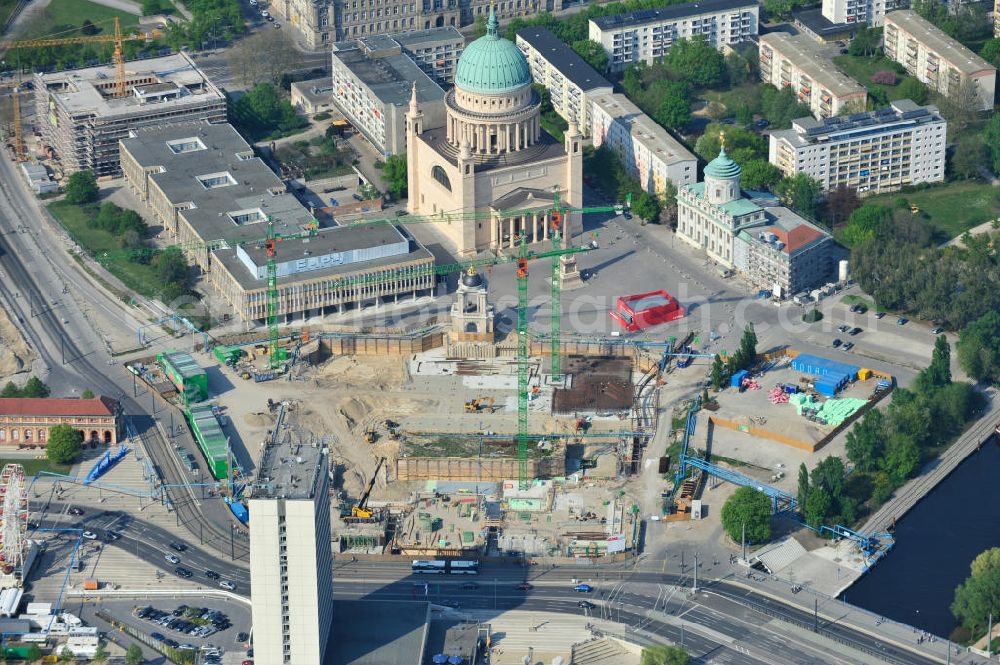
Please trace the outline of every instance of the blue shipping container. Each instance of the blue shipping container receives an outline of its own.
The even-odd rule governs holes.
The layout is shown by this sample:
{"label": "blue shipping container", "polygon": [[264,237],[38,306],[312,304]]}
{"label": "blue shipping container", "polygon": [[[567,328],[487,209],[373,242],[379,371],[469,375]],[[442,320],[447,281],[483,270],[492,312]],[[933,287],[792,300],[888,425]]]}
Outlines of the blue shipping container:
{"label": "blue shipping container", "polygon": [[743,379],[747,378],[749,373],[745,369],[737,372],[732,375],[731,380],[731,387],[739,388],[741,386]]}
{"label": "blue shipping container", "polygon": [[824,358],[810,354],[802,354],[791,361],[794,370],[819,376],[826,376],[831,374],[838,375],[847,375],[849,380],[854,380],[860,368],[859,366],[849,364]]}

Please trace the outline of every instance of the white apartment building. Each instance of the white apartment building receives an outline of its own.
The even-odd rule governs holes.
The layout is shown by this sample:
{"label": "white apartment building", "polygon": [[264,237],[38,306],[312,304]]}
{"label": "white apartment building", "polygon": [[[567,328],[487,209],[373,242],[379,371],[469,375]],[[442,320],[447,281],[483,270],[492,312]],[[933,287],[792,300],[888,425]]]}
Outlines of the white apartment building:
{"label": "white apartment building", "polygon": [[256,481],[249,498],[250,560],[252,608],[255,661],[276,665],[325,665],[333,619],[333,589],[329,486],[326,457],[319,447],[268,442],[261,457]]}
{"label": "white apartment building", "polygon": [[444,90],[417,63],[403,53],[402,46],[389,36],[383,35],[334,44],[332,48],[332,102],[349,122],[384,156],[406,153],[405,117],[414,86],[429,127],[439,127],[445,123]]}
{"label": "white apartment building", "polygon": [[881,26],[887,13],[901,7],[909,6],[908,0],[822,0],[822,15],[834,24],[867,24],[871,26]]}
{"label": "white apartment building", "polygon": [[884,50],[887,57],[903,65],[908,72],[945,97],[951,97],[957,94],[963,84],[969,81],[975,87],[981,110],[993,109],[994,103],[997,69],[911,10],[895,11],[886,16],[884,30]]}
{"label": "white apartment building", "polygon": [[809,117],[795,120],[791,129],[770,133],[769,158],[787,177],[802,171],[821,182],[826,191],[845,186],[864,194],[893,191],[907,185],[943,181],[945,176],[946,138],[947,123],[933,106],[919,106],[910,100],[899,100],[884,108],[847,117],[824,118],[821,122]]}
{"label": "white apartment building", "polygon": [[702,0],[702,1],[591,19],[589,23],[589,39],[601,44],[609,55],[609,64],[612,71],[622,71],[630,64],[642,62],[651,64],[663,56],[677,39],[688,39],[702,34],[708,42],[718,49],[740,43],[758,34],[759,4],[745,0]]}
{"label": "white apartment building", "polygon": [[590,137],[592,133],[591,105],[596,96],[611,95],[614,87],[564,42],[556,37],[545,27],[526,27],[517,32],[516,43],[527,59],[534,82],[543,86],[548,90],[554,110],[568,122],[575,122],[580,132],[586,137]]}
{"label": "white apartment building", "polygon": [[697,182],[697,157],[662,127],[645,114],[623,94],[606,94],[594,98],[591,110],[593,125],[591,129],[594,147],[606,145],[617,154],[628,173],[639,180],[644,190],[649,193],[663,196],[668,181],[678,188]]}
{"label": "white apartment building", "polygon": [[759,41],[759,70],[761,79],[779,89],[790,86],[801,102],[809,106],[816,118],[823,118],[838,115],[844,108],[849,112],[861,112],[866,108],[867,96],[866,88],[838,70],[831,61],[820,52],[818,45],[807,37],[779,32],[773,32],[760,36]]}

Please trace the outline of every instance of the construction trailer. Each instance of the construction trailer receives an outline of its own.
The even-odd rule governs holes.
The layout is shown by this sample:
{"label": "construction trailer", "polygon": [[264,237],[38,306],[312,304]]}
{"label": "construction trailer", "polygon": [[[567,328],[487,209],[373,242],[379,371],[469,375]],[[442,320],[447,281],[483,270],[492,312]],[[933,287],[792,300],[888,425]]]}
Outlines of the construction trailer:
{"label": "construction trailer", "polygon": [[208,387],[207,374],[188,353],[174,350],[168,350],[157,354],[156,359],[163,369],[164,373],[183,396],[186,403],[200,402],[208,398]]}
{"label": "construction trailer", "polygon": [[205,404],[192,406],[185,412],[193,434],[205,458],[211,473],[216,480],[223,480],[228,478],[229,472],[229,445],[228,440],[220,426],[211,405]]}
{"label": "construction trailer", "polygon": [[684,311],[677,301],[664,290],[619,297],[616,302],[616,308],[610,312],[610,316],[620,324],[623,329],[632,332],[675,320],[684,317]]}

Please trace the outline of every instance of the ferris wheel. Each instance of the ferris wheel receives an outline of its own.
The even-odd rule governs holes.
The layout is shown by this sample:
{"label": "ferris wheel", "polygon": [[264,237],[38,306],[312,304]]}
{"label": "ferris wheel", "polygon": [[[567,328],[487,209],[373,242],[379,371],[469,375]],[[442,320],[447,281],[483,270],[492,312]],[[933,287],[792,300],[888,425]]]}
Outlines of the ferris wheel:
{"label": "ferris wheel", "polygon": [[27,494],[24,470],[20,464],[6,464],[0,474],[0,568],[6,575],[23,565],[24,556],[24,544],[27,520]]}

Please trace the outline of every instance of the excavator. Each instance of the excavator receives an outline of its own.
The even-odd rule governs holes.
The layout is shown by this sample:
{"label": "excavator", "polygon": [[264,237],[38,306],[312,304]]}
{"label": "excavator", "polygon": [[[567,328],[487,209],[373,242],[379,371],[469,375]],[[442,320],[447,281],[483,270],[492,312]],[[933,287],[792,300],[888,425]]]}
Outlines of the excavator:
{"label": "excavator", "polygon": [[386,457],[380,457],[378,463],[369,483],[357,504],[351,507],[351,515],[343,518],[345,522],[354,522],[369,521],[373,520],[374,512],[367,507],[368,501],[375,484],[378,474],[386,460]]}
{"label": "excavator", "polygon": [[480,411],[480,409],[489,409],[491,413],[495,411],[494,404],[494,400],[493,396],[488,398],[478,398],[465,402],[464,408],[466,412],[470,412],[475,413]]}

